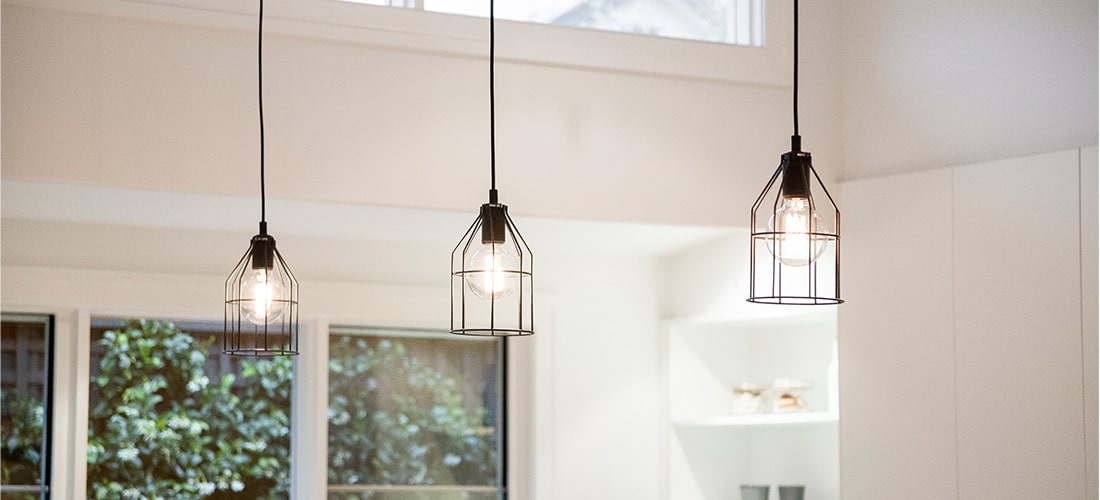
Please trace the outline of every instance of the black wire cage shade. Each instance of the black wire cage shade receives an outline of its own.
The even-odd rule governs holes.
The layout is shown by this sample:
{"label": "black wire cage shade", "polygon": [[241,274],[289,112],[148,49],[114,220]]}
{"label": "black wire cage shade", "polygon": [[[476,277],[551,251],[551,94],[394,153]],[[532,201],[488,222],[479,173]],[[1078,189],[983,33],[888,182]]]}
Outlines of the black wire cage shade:
{"label": "black wire cage shade", "polygon": [[775,304],[820,305],[839,304],[843,302],[840,296],[840,211],[812,165],[811,154],[800,150],[798,136],[792,139],[792,150],[782,156],[781,163],[752,207],[751,223],[750,276],[750,302]]}
{"label": "black wire cage shade", "polygon": [[225,282],[225,331],[223,337],[223,353],[242,356],[275,356],[299,354],[298,301],[299,283],[276,248],[275,239],[266,233],[266,224],[261,223],[260,233],[252,238],[249,248]]}
{"label": "black wire cage shade", "polygon": [[793,101],[793,132],[790,151],[782,155],[781,163],[754,204],[751,211],[750,288],[749,302],[777,304],[812,305],[832,305],[844,303],[840,296],[840,211],[812,165],[811,153],[802,151],[798,117],[798,34],[799,18],[798,0],[794,0]]}
{"label": "black wire cage shade", "polygon": [[223,354],[244,356],[274,356],[295,355],[299,353],[299,327],[298,314],[299,284],[277,249],[275,239],[267,233],[265,178],[265,154],[262,71],[263,65],[263,0],[259,0],[259,12],[257,68],[260,154],[260,186],[261,214],[258,234],[252,237],[249,247],[225,282]]}
{"label": "black wire cage shade", "polygon": [[454,249],[451,256],[451,334],[481,336],[524,336],[533,334],[533,257],[530,249],[508,214],[507,206],[497,203],[494,195],[491,202],[481,206],[480,212]]}

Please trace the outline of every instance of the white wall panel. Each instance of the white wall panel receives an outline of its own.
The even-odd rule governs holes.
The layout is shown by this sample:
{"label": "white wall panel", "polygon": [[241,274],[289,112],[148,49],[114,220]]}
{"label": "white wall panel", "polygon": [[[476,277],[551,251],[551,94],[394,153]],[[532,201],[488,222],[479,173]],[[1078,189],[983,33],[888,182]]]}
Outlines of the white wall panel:
{"label": "white wall panel", "polygon": [[[1083,429],[1080,249],[1079,242],[1078,151],[1065,152],[954,168],[954,271],[958,432],[959,492],[960,499],[1018,498],[1085,498]],[[943,314],[943,309],[931,309],[924,314]],[[928,366],[919,377],[936,372]]]}
{"label": "white wall panel", "polygon": [[839,307],[840,427],[841,483],[842,497],[848,500],[903,499],[923,500],[954,498],[956,466],[955,443],[954,351],[952,326],[951,175],[949,169],[923,173],[850,182],[843,185],[844,297],[849,302]]}
{"label": "white wall panel", "polygon": [[538,500],[576,499],[580,500],[613,499],[657,500],[663,489],[661,482],[662,423],[660,351],[662,342],[657,317],[656,271],[651,259],[603,258],[560,261],[562,281],[555,305],[554,330],[547,335],[553,349],[552,383],[553,457],[538,453],[536,461],[552,460],[553,476],[535,479],[552,483],[552,495]]}

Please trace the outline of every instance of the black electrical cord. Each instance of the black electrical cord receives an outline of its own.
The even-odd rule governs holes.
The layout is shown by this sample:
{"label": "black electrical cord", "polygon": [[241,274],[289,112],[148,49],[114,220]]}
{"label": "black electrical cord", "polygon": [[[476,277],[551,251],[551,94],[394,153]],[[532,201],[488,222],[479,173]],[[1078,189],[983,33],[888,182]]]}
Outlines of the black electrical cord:
{"label": "black electrical cord", "polygon": [[490,109],[491,115],[490,119],[491,145],[491,189],[494,194],[496,190],[495,161],[496,159],[495,142],[495,74],[494,70],[495,62],[495,28],[494,1],[490,0],[490,63],[489,67],[490,77]]}
{"label": "black electrical cord", "polygon": [[260,140],[260,177],[261,199],[261,224],[266,226],[266,208],[265,185],[265,148],[264,125],[262,71],[263,43],[263,0],[259,0],[259,18],[258,41],[258,81]]}
{"label": "black electrical cord", "polygon": [[799,137],[798,104],[798,34],[799,30],[798,0],[794,0],[794,48],[793,52],[794,56],[793,73],[794,77],[793,88],[793,115],[794,135]]}

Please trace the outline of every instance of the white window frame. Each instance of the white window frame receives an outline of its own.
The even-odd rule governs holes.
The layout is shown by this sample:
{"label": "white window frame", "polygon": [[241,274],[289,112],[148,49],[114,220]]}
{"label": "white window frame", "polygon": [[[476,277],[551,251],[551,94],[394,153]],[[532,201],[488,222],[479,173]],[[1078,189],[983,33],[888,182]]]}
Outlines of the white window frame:
{"label": "white window frame", "polygon": [[[763,47],[696,41],[503,20],[497,20],[497,57],[500,62],[606,71],[784,87],[791,85],[790,61],[792,54],[792,4],[779,0],[762,0],[764,14]],[[334,0],[282,0],[265,3],[265,33],[359,44],[467,58],[488,58],[488,32],[486,19],[403,8],[366,5]],[[256,29],[256,7],[252,3],[215,0],[5,0],[9,3],[157,22],[185,24],[254,33]]]}
{"label": "white window frame", "polygon": [[[3,311],[14,313],[49,314],[55,316],[55,358],[53,470],[50,487],[52,498],[80,498],[87,490],[87,440],[92,316],[170,318],[221,321],[223,277],[4,266],[2,270]],[[330,324],[438,329],[448,324],[448,288],[317,282],[310,282],[303,291],[301,356],[296,357],[292,400],[291,499],[327,498],[327,453],[328,337]],[[507,481],[509,500],[553,499],[550,485],[533,483],[532,477],[552,470],[552,458],[535,465],[535,449],[541,457],[553,457],[551,429],[541,427],[536,433],[535,421],[549,422],[553,405],[550,381],[553,297],[547,293],[537,311],[539,335],[509,342],[507,393],[508,417]]]}

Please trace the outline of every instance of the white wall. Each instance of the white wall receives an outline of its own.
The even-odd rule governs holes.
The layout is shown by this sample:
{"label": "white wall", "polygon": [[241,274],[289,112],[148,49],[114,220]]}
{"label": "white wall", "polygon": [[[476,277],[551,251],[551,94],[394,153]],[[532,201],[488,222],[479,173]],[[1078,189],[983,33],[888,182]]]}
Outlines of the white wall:
{"label": "white wall", "polygon": [[[891,498],[1095,498],[1095,411],[1097,396],[1092,381],[1096,376],[1095,170],[1095,147],[842,184],[849,215],[846,224],[846,286],[849,302],[840,309],[841,443],[842,488],[846,499],[880,498],[888,491]],[[1082,179],[1090,179],[1093,185],[1082,189]]]}
{"label": "white wall", "polygon": [[[206,12],[212,23],[175,23],[187,9],[166,9],[170,13],[149,20],[53,10],[69,6],[116,4],[143,12],[156,12],[156,5],[107,0],[89,4],[62,1],[8,0],[3,20],[4,178],[64,180],[167,191],[255,196],[257,145],[254,18]],[[501,31],[497,86],[499,184],[503,201],[519,214],[654,223],[745,225],[748,207],[790,143],[790,87],[677,74],[677,69],[740,64],[733,46],[726,53],[706,43],[669,42],[668,48],[686,46],[688,56],[670,62],[664,74],[585,69],[561,60],[546,62],[509,59],[509,41]],[[488,160],[487,64],[484,58],[446,52],[446,44],[478,46],[484,42],[440,37],[435,51],[418,46],[405,50],[304,33],[280,34],[288,22],[275,20],[264,45],[269,195],[294,200],[471,210],[486,199]],[[805,7],[802,118],[805,146],[816,154],[822,175],[833,179],[839,175],[839,47],[836,41],[837,4],[832,0]],[[596,50],[581,37],[562,40],[562,53]],[[626,51],[623,59],[645,59],[651,55]],[[510,36],[523,37],[522,27],[509,26]],[[768,43],[783,47],[782,30]]]}
{"label": "white wall", "polygon": [[835,28],[842,34],[843,60],[843,131],[844,175],[847,179],[927,169],[1066,149],[1095,143],[1098,131],[1097,1],[1091,0],[1032,2],[1009,0],[973,0],[962,2],[889,0],[842,0],[842,16]]}
{"label": "white wall", "polygon": [[662,489],[661,424],[664,411],[661,406],[660,347],[655,260],[611,258],[592,261],[573,259],[563,263],[569,273],[562,273],[563,284],[557,297],[553,344],[554,364],[552,368],[555,406],[551,432],[555,435],[553,454],[537,449],[537,460],[552,460],[553,473],[547,499],[659,499]]}

